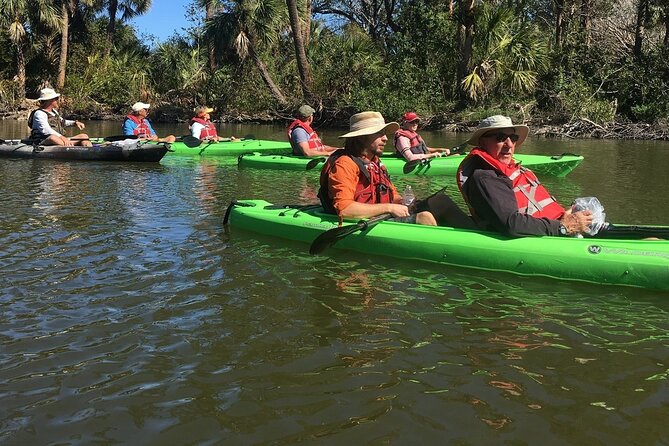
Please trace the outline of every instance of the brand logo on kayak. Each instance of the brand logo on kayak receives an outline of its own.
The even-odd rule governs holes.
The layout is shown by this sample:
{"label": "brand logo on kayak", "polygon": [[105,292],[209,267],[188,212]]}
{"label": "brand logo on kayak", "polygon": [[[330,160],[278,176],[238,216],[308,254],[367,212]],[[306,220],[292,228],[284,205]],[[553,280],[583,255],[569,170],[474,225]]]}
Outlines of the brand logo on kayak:
{"label": "brand logo on kayak", "polygon": [[590,245],[588,248],[588,252],[592,254],[598,254],[600,253],[602,249],[601,246],[595,245]]}

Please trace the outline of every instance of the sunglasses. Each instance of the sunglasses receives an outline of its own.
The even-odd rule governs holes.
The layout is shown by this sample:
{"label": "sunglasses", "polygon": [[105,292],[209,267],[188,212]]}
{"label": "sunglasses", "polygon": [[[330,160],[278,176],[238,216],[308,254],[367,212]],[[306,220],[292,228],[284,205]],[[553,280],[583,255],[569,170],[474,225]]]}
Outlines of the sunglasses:
{"label": "sunglasses", "polygon": [[508,138],[512,141],[510,142],[516,143],[519,139],[519,135],[514,133],[515,134],[507,134],[502,132],[498,132],[496,133],[489,133],[484,135],[484,137],[494,137],[497,142],[504,142]]}

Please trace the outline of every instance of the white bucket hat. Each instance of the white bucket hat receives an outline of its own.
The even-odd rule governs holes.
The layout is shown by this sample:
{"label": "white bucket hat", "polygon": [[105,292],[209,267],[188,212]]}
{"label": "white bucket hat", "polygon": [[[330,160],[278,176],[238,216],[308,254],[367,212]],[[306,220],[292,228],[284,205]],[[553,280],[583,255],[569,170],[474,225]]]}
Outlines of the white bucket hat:
{"label": "white bucket hat", "polygon": [[467,141],[468,144],[475,146],[479,145],[479,139],[483,134],[495,129],[513,128],[515,132],[520,136],[516,144],[518,147],[525,140],[529,133],[529,127],[525,125],[514,125],[509,117],[498,115],[494,115],[481,120],[476,130]]}
{"label": "white bucket hat", "polygon": [[61,95],[60,94],[55,92],[55,90],[51,88],[44,88],[40,90],[40,95],[38,99],[38,101],[45,101],[57,98]]}
{"label": "white bucket hat", "polygon": [[393,133],[399,129],[399,124],[396,122],[392,122],[386,123],[381,113],[372,111],[367,111],[352,115],[350,118],[350,131],[339,138],[348,138],[366,135],[371,135],[383,131],[387,134],[389,133]]}
{"label": "white bucket hat", "polygon": [[131,107],[133,112],[137,112],[143,109],[147,109],[150,108],[150,104],[141,102],[136,102]]}

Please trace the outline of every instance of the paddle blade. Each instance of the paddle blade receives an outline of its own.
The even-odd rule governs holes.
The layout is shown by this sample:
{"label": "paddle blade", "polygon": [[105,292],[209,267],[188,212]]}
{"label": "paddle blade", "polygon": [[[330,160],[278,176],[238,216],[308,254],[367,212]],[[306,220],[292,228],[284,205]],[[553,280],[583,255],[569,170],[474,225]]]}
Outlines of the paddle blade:
{"label": "paddle blade", "polygon": [[325,161],[327,159],[323,157],[319,157],[317,158],[312,159],[307,163],[306,168],[306,170],[310,170],[314,168],[320,163]]}
{"label": "paddle blade", "polygon": [[331,229],[321,234],[313,241],[309,251],[311,255],[319,254],[329,247],[333,246],[338,241],[358,231],[366,230],[385,220],[393,218],[392,214],[385,213],[367,220],[362,220],[357,223]]}
{"label": "paddle blade", "polygon": [[255,140],[256,138],[254,134],[247,134],[241,139],[244,140]]}
{"label": "paddle blade", "polygon": [[187,147],[192,148],[200,146],[202,142],[200,139],[189,135],[190,136],[184,136],[183,138],[183,142]]}
{"label": "paddle blade", "polygon": [[411,173],[420,163],[421,165],[421,160],[413,160],[406,162],[404,166],[403,167],[403,173],[406,174]]}

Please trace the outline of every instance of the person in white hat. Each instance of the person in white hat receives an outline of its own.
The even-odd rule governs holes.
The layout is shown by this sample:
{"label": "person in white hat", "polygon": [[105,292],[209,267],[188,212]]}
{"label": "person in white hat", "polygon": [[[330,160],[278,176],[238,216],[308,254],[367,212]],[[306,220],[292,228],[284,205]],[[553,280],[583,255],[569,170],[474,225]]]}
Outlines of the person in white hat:
{"label": "person in white hat", "polygon": [[35,143],[43,145],[52,145],[73,146],[75,145],[88,146],[92,145],[87,134],[80,133],[70,138],[63,135],[65,127],[75,126],[80,130],[85,128],[85,124],[77,120],[68,120],[63,118],[59,113],[57,109],[59,98],[61,95],[51,88],[45,88],[40,90],[39,103],[39,108],[31,112],[28,119],[28,125],[31,130],[29,139]]}
{"label": "person in white hat", "polygon": [[337,148],[323,144],[317,133],[313,130],[311,126],[313,122],[315,110],[310,105],[302,105],[298,110],[295,118],[287,128],[287,136],[292,148],[294,155],[299,156],[313,157],[318,156],[326,156],[338,149]]}
{"label": "person in white hat", "polygon": [[434,148],[428,147],[422,138],[417,132],[418,126],[420,122],[420,117],[414,112],[405,112],[400,122],[400,128],[395,132],[394,139],[394,145],[397,156],[408,161],[427,159],[438,157],[451,154],[449,148]]}
{"label": "person in white hat", "polygon": [[513,157],[516,150],[525,140],[530,132],[526,125],[515,125],[509,117],[497,115],[482,119],[476,130],[467,142],[474,147],[460,165],[457,175],[458,185],[475,221],[480,228],[497,232],[514,237],[537,235],[565,236],[585,233],[592,222],[592,213],[588,210],[573,212],[564,209],[549,193],[530,170],[520,166]]}
{"label": "person in white hat", "polygon": [[147,117],[150,104],[141,102],[136,102],[131,107],[132,111],[125,119],[122,126],[122,134],[128,136],[135,135],[141,139],[162,142],[173,143],[177,138],[173,135],[169,135],[163,138],[159,138],[156,133]]}
{"label": "person in white hat", "polygon": [[[319,197],[325,211],[338,215],[342,218],[368,218],[388,213],[397,218],[409,217],[410,212],[389,177],[386,169],[379,158],[388,140],[388,134],[393,134],[400,126],[395,122],[386,123],[382,115],[372,110],[355,114],[350,119],[350,131],[340,137],[345,139],[344,148],[336,151],[329,157],[321,171]],[[416,223],[437,225],[431,213],[426,211],[416,215]]]}

